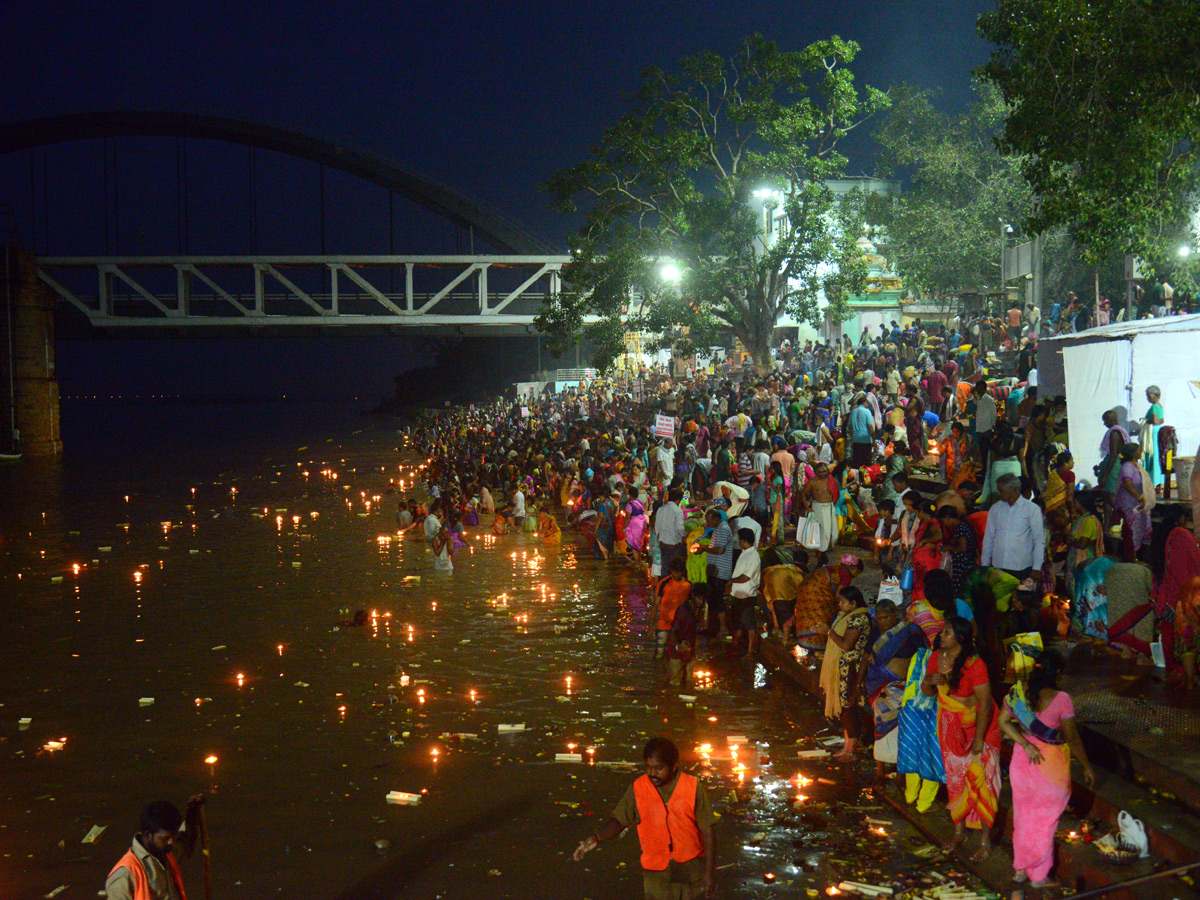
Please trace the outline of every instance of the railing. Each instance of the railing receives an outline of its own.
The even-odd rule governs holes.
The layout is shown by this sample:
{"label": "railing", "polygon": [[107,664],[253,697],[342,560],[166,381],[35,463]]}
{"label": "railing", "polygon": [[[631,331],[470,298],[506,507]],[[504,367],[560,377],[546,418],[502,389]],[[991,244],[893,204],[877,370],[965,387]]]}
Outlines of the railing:
{"label": "railing", "polygon": [[249,326],[428,325],[531,325],[543,304],[561,289],[560,272],[568,256],[496,256],[385,256],[111,257],[107,258],[47,257],[38,261],[38,277],[65,302],[82,312],[93,324],[109,327]]}

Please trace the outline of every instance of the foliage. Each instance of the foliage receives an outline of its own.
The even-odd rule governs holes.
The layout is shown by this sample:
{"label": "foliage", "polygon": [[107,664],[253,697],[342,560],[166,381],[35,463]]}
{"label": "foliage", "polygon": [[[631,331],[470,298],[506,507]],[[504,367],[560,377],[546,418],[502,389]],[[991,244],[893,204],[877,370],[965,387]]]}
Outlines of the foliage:
{"label": "foliage", "polygon": [[[620,353],[621,316],[630,312],[629,328],[661,331],[665,343],[675,342],[685,327],[691,344],[712,344],[720,331],[733,331],[761,366],[768,364],[774,323],[784,311],[814,323],[819,322],[818,296],[827,287],[833,319],[847,314],[846,293],[860,290],[866,273],[853,242],[861,232],[861,201],[837,204],[825,181],[843,174],[846,160],[836,149],[841,138],[889,102],[886,94],[866,87],[860,94],[849,69],[858,45],[833,37],[791,53],[755,34],[745,40],[731,59],[707,51],[685,58],[674,72],[648,68],[626,112],[606,130],[589,158],[554,176],[547,184],[561,211],[585,215],[563,278],[567,288],[551,302],[537,323],[562,349],[583,333],[597,343],[596,365],[603,367]],[[786,216],[764,241],[764,224],[780,207]],[[667,262],[681,271],[677,283],[661,277]]]}
{"label": "foliage", "polygon": [[1021,155],[1022,169],[1040,201],[1029,220],[1034,231],[1068,227],[1093,262],[1112,253],[1134,252],[1152,260],[1164,260],[1175,251],[1196,200],[1200,179],[1200,6],[1192,0],[998,0],[996,8],[979,19],[980,33],[998,46],[981,74],[997,86],[1011,109],[1000,142],[1002,151]]}
{"label": "foliage", "polygon": [[1030,191],[1020,173],[1020,160],[1000,155],[993,142],[1008,112],[996,89],[989,85],[976,82],[976,100],[964,114],[952,116],[938,110],[930,93],[906,88],[899,89],[892,108],[875,129],[874,136],[880,150],[879,168],[883,173],[903,179],[904,188],[898,197],[874,199],[871,220],[887,228],[890,256],[906,287],[924,296],[943,297],[952,292],[999,285],[1000,223],[1020,222],[1030,211]]}

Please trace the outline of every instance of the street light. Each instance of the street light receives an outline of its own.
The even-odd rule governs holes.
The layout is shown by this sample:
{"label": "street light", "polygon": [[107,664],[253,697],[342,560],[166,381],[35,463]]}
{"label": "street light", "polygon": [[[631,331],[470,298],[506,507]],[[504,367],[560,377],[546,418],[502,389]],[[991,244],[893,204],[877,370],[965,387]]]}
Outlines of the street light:
{"label": "street light", "polygon": [[668,262],[661,267],[660,271],[660,275],[663,280],[672,283],[677,283],[681,280],[682,274],[680,269],[674,262]]}
{"label": "street light", "polygon": [[1007,279],[1006,275],[1005,254],[1007,240],[1007,236],[1012,234],[1014,230],[1011,224],[1005,223],[1002,217],[998,219],[999,226],[1000,248],[1000,293],[1004,292]]}
{"label": "street light", "polygon": [[1179,257],[1185,258],[1189,256],[1191,251],[1190,246],[1184,245],[1179,248],[1178,253]]}

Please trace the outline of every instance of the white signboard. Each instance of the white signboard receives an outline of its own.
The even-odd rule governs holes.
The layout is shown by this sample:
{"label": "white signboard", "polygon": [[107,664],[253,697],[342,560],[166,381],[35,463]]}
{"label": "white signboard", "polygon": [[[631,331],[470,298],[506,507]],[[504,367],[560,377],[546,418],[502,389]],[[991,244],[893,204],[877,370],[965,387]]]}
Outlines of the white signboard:
{"label": "white signboard", "polygon": [[660,414],[657,414],[654,431],[655,436],[665,438],[674,436],[675,422],[674,417]]}

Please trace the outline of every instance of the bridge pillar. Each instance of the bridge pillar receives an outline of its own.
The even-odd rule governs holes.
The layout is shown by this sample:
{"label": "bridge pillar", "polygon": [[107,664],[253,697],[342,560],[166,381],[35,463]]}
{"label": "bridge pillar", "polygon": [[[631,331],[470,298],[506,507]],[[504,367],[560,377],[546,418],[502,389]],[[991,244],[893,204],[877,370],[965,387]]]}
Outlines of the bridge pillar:
{"label": "bridge pillar", "polygon": [[55,373],[54,294],[37,278],[35,253],[11,247],[0,248],[0,413],[0,446],[8,450],[18,449],[27,456],[51,456],[61,454],[59,391]]}

